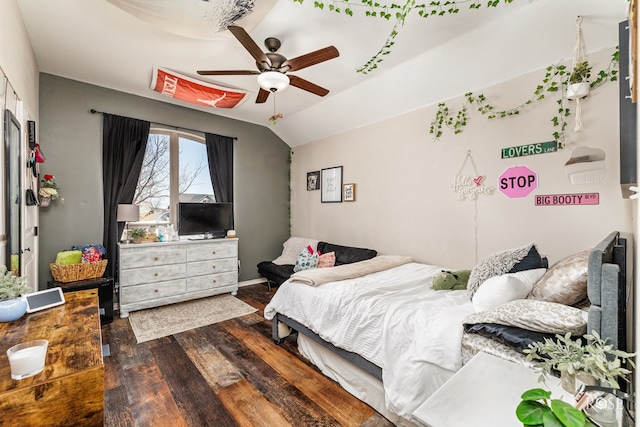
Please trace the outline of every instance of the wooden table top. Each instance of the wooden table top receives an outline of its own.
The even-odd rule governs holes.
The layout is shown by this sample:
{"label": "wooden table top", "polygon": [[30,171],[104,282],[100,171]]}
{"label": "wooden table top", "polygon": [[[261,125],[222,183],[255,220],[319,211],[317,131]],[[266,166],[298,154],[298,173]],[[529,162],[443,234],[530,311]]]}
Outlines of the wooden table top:
{"label": "wooden table top", "polygon": [[[14,322],[0,323],[0,393],[27,388],[59,378],[95,368],[102,368],[103,362],[98,297],[97,289],[65,293],[65,304],[26,315]],[[6,352],[11,346],[34,339],[45,339],[49,341],[44,371],[32,377],[17,381],[11,378],[9,361]]]}

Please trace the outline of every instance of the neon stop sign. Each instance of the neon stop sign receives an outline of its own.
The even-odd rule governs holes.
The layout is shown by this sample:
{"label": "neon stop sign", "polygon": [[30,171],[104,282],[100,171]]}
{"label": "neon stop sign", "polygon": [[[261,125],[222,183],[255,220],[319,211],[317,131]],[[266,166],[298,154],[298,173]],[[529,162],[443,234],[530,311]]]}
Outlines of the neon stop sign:
{"label": "neon stop sign", "polygon": [[537,189],[538,185],[538,177],[536,172],[525,166],[515,166],[507,169],[498,177],[498,189],[506,196],[510,198],[523,198],[527,196]]}

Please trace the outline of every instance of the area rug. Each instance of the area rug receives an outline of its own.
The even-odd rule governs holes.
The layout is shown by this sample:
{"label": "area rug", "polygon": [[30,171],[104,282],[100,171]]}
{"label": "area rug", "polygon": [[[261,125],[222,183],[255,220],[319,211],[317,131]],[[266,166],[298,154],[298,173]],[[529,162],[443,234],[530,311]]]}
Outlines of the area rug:
{"label": "area rug", "polygon": [[139,311],[131,312],[129,316],[130,323],[138,343],[144,342],[171,335],[249,314],[256,312],[256,309],[231,295],[227,294],[173,304]]}

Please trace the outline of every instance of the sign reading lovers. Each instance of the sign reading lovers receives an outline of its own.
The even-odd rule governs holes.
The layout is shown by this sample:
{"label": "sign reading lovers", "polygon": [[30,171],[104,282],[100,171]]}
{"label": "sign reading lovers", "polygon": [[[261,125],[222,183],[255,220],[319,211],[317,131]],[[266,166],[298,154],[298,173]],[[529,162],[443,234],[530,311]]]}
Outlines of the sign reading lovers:
{"label": "sign reading lovers", "polygon": [[499,191],[509,198],[522,198],[526,197],[538,188],[538,177],[537,173],[526,166],[515,166],[507,169],[498,177],[498,187]]}

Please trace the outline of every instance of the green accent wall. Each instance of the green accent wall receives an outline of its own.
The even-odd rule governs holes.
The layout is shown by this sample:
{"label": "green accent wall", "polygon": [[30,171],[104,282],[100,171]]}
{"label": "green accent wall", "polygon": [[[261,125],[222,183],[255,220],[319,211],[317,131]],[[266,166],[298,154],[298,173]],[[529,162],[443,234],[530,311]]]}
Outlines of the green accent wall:
{"label": "green accent wall", "polygon": [[38,141],[47,161],[40,165],[40,175],[54,174],[65,202],[55,201],[48,208],[40,208],[39,251],[39,287],[44,289],[51,278],[49,264],[55,260],[56,253],[73,245],[102,243],[103,225],[102,165],[102,115],[89,112],[92,108],[99,111],[197,130],[236,137],[234,145],[234,175],[235,227],[239,239],[240,281],[259,278],[256,265],[260,261],[273,259],[280,254],[283,242],[289,237],[289,147],[267,127],[243,122],[158,101],[42,73],[40,77],[40,121],[38,125]]}

